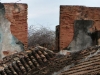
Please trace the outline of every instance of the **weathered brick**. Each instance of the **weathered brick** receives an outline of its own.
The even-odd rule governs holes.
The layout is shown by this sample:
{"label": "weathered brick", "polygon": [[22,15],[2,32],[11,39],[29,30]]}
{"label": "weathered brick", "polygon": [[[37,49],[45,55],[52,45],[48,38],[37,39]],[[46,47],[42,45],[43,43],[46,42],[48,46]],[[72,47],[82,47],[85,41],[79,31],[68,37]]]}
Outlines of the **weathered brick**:
{"label": "weathered brick", "polygon": [[[28,8],[27,4],[17,3],[3,3],[5,7],[6,14],[5,15],[7,19],[11,22],[11,33],[17,38],[24,44],[27,46],[27,37],[28,39],[27,35],[27,31],[28,33],[27,29],[28,25],[27,27],[27,6]],[[22,38],[20,37],[24,37],[24,39]]]}
{"label": "weathered brick", "polygon": [[59,49],[61,50],[68,46],[73,39],[74,31],[73,27],[75,19],[76,20],[80,20],[81,18],[85,20],[93,20],[94,22],[94,26],[92,27],[96,27],[96,28],[99,32],[100,28],[100,24],[99,26],[100,22],[100,8],[98,7],[92,7],[78,6],[73,6],[61,5],[60,8],[60,30],[59,41],[60,39],[59,44]]}

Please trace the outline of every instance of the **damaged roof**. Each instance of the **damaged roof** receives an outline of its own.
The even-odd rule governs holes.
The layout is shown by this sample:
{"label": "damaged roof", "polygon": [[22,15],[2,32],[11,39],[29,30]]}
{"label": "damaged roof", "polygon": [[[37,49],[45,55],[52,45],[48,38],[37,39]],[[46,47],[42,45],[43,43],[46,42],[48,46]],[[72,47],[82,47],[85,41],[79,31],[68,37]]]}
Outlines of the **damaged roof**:
{"label": "damaged roof", "polygon": [[99,61],[100,63],[99,57],[100,59],[100,46],[94,46],[73,54],[67,55],[66,56],[53,53],[53,52],[45,48],[41,47],[31,48],[28,50],[23,52],[17,53],[15,54],[4,58],[2,62],[0,64],[0,74],[3,75],[90,75],[88,74],[95,75],[100,74],[99,70],[100,68],[99,64],[100,65]]}
{"label": "damaged roof", "polygon": [[[65,56],[57,55],[52,60],[48,62],[48,66],[47,64],[46,66],[41,68],[41,70],[37,70],[37,73],[32,72],[28,75],[71,75],[69,74],[74,75],[84,75],[84,74],[86,75],[91,74],[91,70],[93,74],[92,75],[100,74],[99,73],[99,71],[100,67],[96,67],[100,65],[98,64],[100,61],[99,62],[100,54],[100,49],[99,51],[100,46],[93,46],[95,47],[91,47],[76,53]],[[93,72],[95,71],[95,74]],[[76,68],[77,65],[77,70]],[[94,70],[98,70],[96,71]]]}
{"label": "damaged roof", "polygon": [[[75,66],[70,68],[70,69],[65,71],[60,74],[61,75],[96,75],[100,74],[100,47],[96,47],[98,48],[93,48],[87,51],[83,51],[79,53],[83,55],[82,56],[78,55],[79,58],[74,62],[76,62]],[[80,59],[81,58],[83,59]]]}
{"label": "damaged roof", "polygon": [[27,75],[27,72],[28,74],[30,70],[35,69],[39,69],[40,66],[42,65],[42,66],[46,64],[49,60],[55,56],[55,55],[52,51],[48,50],[45,48],[39,46],[34,48],[28,48],[30,49],[23,52],[18,53],[8,56],[2,59],[4,60],[0,62],[0,75]]}

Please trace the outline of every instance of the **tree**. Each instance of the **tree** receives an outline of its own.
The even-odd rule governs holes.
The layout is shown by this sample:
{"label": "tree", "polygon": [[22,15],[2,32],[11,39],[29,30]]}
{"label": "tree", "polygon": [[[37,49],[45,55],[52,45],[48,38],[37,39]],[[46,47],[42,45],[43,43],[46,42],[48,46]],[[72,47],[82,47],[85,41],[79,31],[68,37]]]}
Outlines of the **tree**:
{"label": "tree", "polygon": [[51,30],[48,28],[41,26],[40,27],[30,26],[29,29],[28,34],[29,32],[28,37],[28,47],[34,46],[32,47],[34,47],[38,45],[45,47],[49,49],[54,50],[55,46],[55,31]]}

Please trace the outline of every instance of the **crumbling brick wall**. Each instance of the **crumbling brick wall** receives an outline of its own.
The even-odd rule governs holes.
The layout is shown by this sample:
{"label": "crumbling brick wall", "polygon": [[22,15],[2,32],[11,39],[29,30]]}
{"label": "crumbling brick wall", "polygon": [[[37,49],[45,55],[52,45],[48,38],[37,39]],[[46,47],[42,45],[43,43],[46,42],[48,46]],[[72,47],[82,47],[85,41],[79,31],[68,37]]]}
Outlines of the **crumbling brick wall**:
{"label": "crumbling brick wall", "polygon": [[94,22],[94,24],[92,30],[92,32],[95,27],[99,32],[100,28],[100,24],[99,26],[100,22],[100,8],[98,7],[92,7],[78,6],[73,6],[61,5],[60,8],[60,28],[59,43],[59,49],[61,50],[68,46],[73,39],[74,31],[73,27],[75,19],[76,20],[81,20],[79,19],[89,20],[93,20]]}
{"label": "crumbling brick wall", "polygon": [[57,25],[56,28],[56,40],[55,38],[56,42],[56,45],[55,50],[58,51],[59,49],[59,31],[60,33],[59,27],[61,26]]}
{"label": "crumbling brick wall", "polygon": [[28,35],[27,30],[27,4],[17,3],[3,3],[5,7],[5,10],[6,14],[5,15],[7,19],[11,22],[11,28],[10,26],[12,34],[26,46],[27,46],[27,33]]}

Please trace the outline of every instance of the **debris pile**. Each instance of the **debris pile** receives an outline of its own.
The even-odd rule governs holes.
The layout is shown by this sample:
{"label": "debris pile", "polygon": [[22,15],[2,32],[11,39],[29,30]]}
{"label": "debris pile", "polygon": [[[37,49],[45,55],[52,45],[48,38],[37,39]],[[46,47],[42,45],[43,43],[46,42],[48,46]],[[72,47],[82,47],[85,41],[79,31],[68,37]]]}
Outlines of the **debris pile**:
{"label": "debris pile", "polygon": [[[81,61],[83,61],[83,62],[79,63],[80,62],[80,60],[76,60],[77,61],[77,63],[79,63],[79,64],[77,64],[73,67],[66,71],[61,73],[60,75],[99,75],[100,74],[100,48],[95,52],[95,49],[93,49],[93,51],[87,53],[90,53],[90,55],[86,56],[88,54],[85,52],[84,59],[82,60]],[[95,53],[94,53],[95,52]],[[80,57],[80,56],[79,57]],[[81,57],[82,57],[82,56]]]}
{"label": "debris pile", "polygon": [[[45,49],[47,48],[37,47],[35,48],[30,48],[30,49],[23,52],[17,53],[13,55],[8,56],[2,59],[4,60],[0,62],[0,75],[25,75],[30,72],[33,68],[35,70],[39,69],[40,66],[44,66],[49,60],[55,56],[56,55],[52,52],[48,50]],[[32,71],[35,72],[37,71]]]}
{"label": "debris pile", "polygon": [[[98,72],[96,71],[96,73],[99,73],[99,72],[100,67],[97,65],[100,65],[96,63],[98,62],[94,62],[97,61],[99,61],[99,59],[96,59],[100,57],[100,52],[97,50],[100,49],[100,46],[94,46],[96,47],[92,47],[85,50],[83,50],[74,54],[69,55],[67,56],[63,56],[59,58],[57,58],[53,61],[51,61],[51,62],[47,67],[45,70],[47,71],[47,74],[43,74],[42,72],[45,72],[43,71],[40,72],[42,73],[37,75],[59,75],[63,72],[66,71],[68,71],[64,73],[66,74],[63,73],[62,75],[70,75],[69,71],[70,73],[71,71],[71,75],[75,75],[76,74],[77,75],[83,74],[82,75],[86,74],[90,74],[92,73],[88,71],[99,70],[98,71]],[[79,65],[77,68],[76,70],[76,67],[73,66],[76,66]],[[75,67],[73,68],[71,70],[71,67]],[[74,72],[75,70],[75,74],[74,74],[73,70]],[[83,70],[84,65],[85,67]],[[81,68],[82,69],[79,68],[80,66]],[[96,67],[98,66],[98,68]],[[80,73],[77,73],[78,72]]]}
{"label": "debris pile", "polygon": [[[23,52],[17,53],[13,55],[8,56],[2,59],[4,60],[0,62],[0,74],[3,75],[73,75],[73,74],[75,75],[84,74],[99,73],[100,66],[99,65],[100,49],[99,51],[100,47],[100,46],[96,46],[88,48],[84,50],[71,54],[64,56],[66,55],[62,55],[56,54],[46,48],[38,46],[38,47],[33,48],[29,48],[29,49]],[[95,72],[93,71],[94,69],[95,71]]]}

